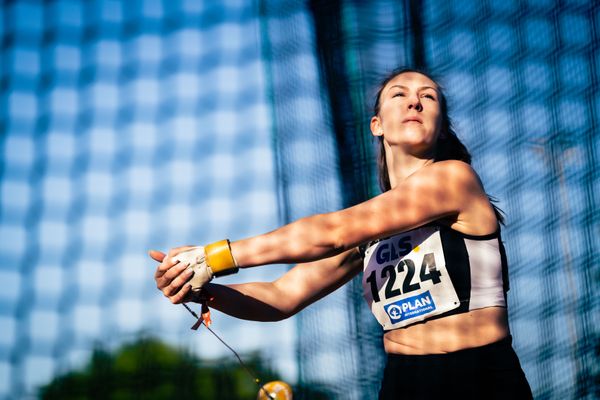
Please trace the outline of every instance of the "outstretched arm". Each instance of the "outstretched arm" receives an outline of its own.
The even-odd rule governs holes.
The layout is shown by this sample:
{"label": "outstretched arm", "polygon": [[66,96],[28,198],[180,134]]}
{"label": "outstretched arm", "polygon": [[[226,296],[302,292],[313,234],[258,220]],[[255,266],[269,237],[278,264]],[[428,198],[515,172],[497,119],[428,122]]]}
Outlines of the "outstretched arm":
{"label": "outstretched arm", "polygon": [[417,227],[441,218],[449,217],[465,225],[465,232],[472,228],[468,224],[480,224],[480,218],[472,218],[479,213],[477,208],[486,207],[491,209],[478,177],[469,165],[459,161],[449,160],[428,165],[401,182],[393,189],[360,204],[340,211],[303,218],[269,233],[231,243],[231,251],[240,267],[249,267],[267,264],[308,262],[337,254],[373,239],[388,236]]}
{"label": "outstretched arm", "polygon": [[[224,294],[233,289],[246,299],[244,311],[236,311],[237,303],[228,302],[223,295],[213,305],[241,318],[260,319],[257,315],[277,319],[294,313],[347,281],[350,277],[329,264],[344,265],[344,252],[368,241],[412,229],[438,219],[445,219],[451,222],[451,226],[467,234],[485,234],[495,231],[497,222],[493,210],[477,176],[470,166],[460,161],[450,160],[435,163],[422,168],[387,192],[361,204],[336,212],[304,218],[269,233],[231,243],[222,254],[228,254],[228,261],[222,271],[232,267],[232,254],[240,268],[266,264],[289,263],[308,263],[297,266],[278,281],[262,284],[232,285],[227,289],[214,286],[212,290]],[[186,283],[192,275],[187,266],[176,262],[175,256],[186,248],[172,249],[169,257],[163,262],[164,254],[151,251],[151,256],[161,263],[155,275],[158,288],[175,303],[191,300],[190,286]],[[212,261],[199,264],[210,281],[218,265]],[[294,297],[289,297],[295,290],[300,292]],[[337,279],[334,273],[342,273]],[[252,311],[262,307],[259,313]]]}
{"label": "outstretched arm", "polygon": [[[232,316],[243,319],[261,321],[278,321],[289,317],[343,285],[359,273],[362,266],[362,258],[356,249],[351,249],[335,256],[317,261],[297,265],[274,282],[257,282],[227,285],[208,284],[202,289],[213,299],[208,302],[209,306]],[[163,253],[152,251],[151,255],[155,260],[161,262],[157,270],[156,280],[158,288],[174,303],[196,300],[187,284],[185,275],[180,272],[185,270],[185,265],[173,264]]]}

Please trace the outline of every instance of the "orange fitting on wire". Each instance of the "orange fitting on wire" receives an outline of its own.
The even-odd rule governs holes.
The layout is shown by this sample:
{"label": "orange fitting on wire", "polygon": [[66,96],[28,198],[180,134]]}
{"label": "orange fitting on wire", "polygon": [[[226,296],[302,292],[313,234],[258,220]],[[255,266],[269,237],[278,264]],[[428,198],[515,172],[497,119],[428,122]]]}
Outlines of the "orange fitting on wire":
{"label": "orange fitting on wire", "polygon": [[[206,327],[210,327],[212,323],[210,310],[208,306],[207,302],[214,300],[214,297],[209,295],[204,292],[200,292],[196,300],[201,304],[201,315],[199,318],[196,313],[192,313],[197,319],[196,323],[190,328],[196,331],[203,322]],[[187,306],[185,307],[189,310]]]}
{"label": "orange fitting on wire", "polygon": [[220,276],[232,274],[238,272],[238,266],[232,254],[229,240],[223,240],[207,245],[204,249],[206,257],[206,262],[215,276]]}
{"label": "orange fitting on wire", "polygon": [[210,308],[209,310],[207,303],[206,305],[206,301],[203,301],[201,305],[201,318],[206,326],[209,328],[212,322],[211,319]]}

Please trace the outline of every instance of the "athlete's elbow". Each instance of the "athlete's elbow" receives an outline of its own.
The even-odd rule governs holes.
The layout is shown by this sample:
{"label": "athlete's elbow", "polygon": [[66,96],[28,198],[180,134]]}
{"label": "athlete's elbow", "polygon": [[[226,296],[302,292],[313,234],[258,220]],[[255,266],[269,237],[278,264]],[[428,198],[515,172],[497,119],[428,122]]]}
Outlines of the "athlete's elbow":
{"label": "athlete's elbow", "polygon": [[343,226],[337,227],[332,231],[331,240],[329,244],[329,248],[331,253],[330,256],[336,255],[355,247],[354,239],[351,232],[348,228]]}
{"label": "athlete's elbow", "polygon": [[284,320],[289,318],[297,314],[302,308],[300,303],[292,300],[288,299],[289,300],[279,305],[278,310],[278,321]]}
{"label": "athlete's elbow", "polygon": [[279,322],[287,319],[295,315],[299,311],[293,308],[281,307],[281,306],[271,310],[267,313],[262,313],[259,320],[262,322]]}
{"label": "athlete's elbow", "polygon": [[294,293],[289,293],[294,291],[277,281],[273,284],[273,292],[277,300],[271,303],[272,310],[271,315],[274,319],[273,322],[287,319],[293,316],[302,309],[302,300]]}
{"label": "athlete's elbow", "polygon": [[303,233],[304,237],[303,240],[308,246],[298,246],[298,250],[302,252],[307,259],[306,261],[312,261],[332,256],[342,252],[345,248],[344,239],[344,230],[334,214],[318,214],[306,219],[307,224],[307,228]]}
{"label": "athlete's elbow", "polygon": [[330,256],[336,255],[356,247],[364,238],[365,232],[371,230],[369,226],[365,226],[364,218],[357,218],[355,214],[351,214],[347,209],[342,211],[329,214],[327,219],[328,239],[328,245],[331,252]]}

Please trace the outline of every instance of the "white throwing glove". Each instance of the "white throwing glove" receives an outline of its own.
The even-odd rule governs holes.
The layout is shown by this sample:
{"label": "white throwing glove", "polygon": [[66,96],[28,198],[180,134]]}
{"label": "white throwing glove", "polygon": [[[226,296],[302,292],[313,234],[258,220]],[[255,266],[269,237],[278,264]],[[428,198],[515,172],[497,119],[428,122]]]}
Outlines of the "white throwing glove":
{"label": "white throwing glove", "polygon": [[178,261],[181,263],[189,263],[189,267],[194,273],[189,282],[191,285],[191,291],[198,292],[207,283],[213,279],[213,273],[206,261],[205,251],[203,246],[198,246],[178,254],[173,259]]}
{"label": "white throwing glove", "polygon": [[190,281],[192,291],[200,291],[203,286],[214,278],[239,272],[239,267],[232,254],[229,240],[225,239],[205,246],[198,246],[178,254],[172,259],[184,262],[189,263],[194,273]]}

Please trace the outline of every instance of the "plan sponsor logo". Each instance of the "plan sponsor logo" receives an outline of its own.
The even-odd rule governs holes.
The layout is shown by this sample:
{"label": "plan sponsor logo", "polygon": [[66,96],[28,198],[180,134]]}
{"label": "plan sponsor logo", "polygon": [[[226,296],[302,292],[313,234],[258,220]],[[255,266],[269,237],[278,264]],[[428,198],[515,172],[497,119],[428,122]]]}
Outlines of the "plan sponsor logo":
{"label": "plan sponsor logo", "polygon": [[414,296],[386,305],[384,308],[392,323],[394,323],[419,316],[433,311],[437,308],[429,291],[428,291],[418,295]]}

